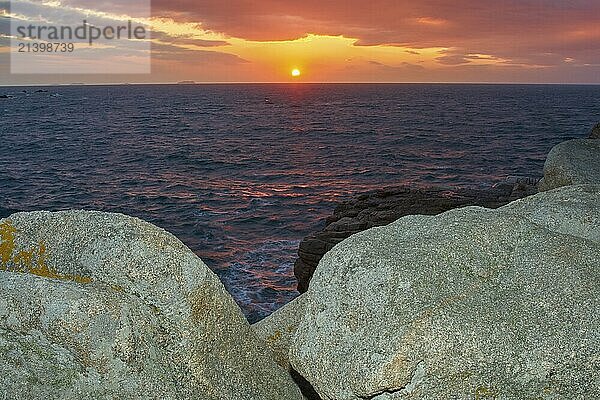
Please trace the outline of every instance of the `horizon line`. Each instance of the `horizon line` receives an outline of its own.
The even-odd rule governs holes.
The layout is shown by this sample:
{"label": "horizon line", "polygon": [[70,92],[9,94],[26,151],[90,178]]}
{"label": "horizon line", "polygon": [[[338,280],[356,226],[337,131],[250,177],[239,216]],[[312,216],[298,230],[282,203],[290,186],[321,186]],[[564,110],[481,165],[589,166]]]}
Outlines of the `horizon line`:
{"label": "horizon line", "polygon": [[574,82],[475,82],[446,82],[442,81],[436,82],[378,82],[362,81],[354,82],[350,81],[330,82],[320,82],[316,81],[304,82],[292,82],[288,81],[270,82],[204,82],[188,81],[187,80],[175,82],[101,82],[87,83],[83,82],[63,83],[36,83],[6,84],[0,83],[0,87],[32,87],[41,86],[45,87],[72,86],[122,86],[165,85],[191,86],[224,85],[280,85],[284,84],[289,85],[390,85],[488,85],[522,85],[555,86],[559,85],[566,86],[600,86],[600,82]]}

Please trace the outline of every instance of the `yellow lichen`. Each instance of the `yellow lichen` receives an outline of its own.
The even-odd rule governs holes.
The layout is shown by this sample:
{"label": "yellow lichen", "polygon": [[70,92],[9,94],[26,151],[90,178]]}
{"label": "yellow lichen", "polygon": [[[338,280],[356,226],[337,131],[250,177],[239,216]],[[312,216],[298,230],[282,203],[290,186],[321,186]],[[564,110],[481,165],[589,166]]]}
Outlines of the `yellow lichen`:
{"label": "yellow lichen", "polygon": [[265,341],[269,344],[279,340],[281,338],[282,334],[282,332],[278,330],[276,330],[272,336],[267,337]]}
{"label": "yellow lichen", "polygon": [[37,246],[28,250],[20,250],[13,256],[15,249],[15,235],[18,231],[9,221],[0,222],[0,261],[1,259],[0,269],[6,271],[27,273],[47,278],[72,281],[80,283],[90,283],[93,279],[83,276],[59,273],[48,266],[46,262],[46,245],[42,242]]}
{"label": "yellow lichen", "polygon": [[497,393],[495,390],[488,388],[484,386],[480,386],[476,388],[475,393],[475,398],[476,400],[483,399],[494,399],[497,397]]}
{"label": "yellow lichen", "polygon": [[18,253],[13,259],[13,263],[16,264],[22,268],[17,268],[20,269],[24,269],[25,267],[33,264],[34,251],[33,249],[29,251],[27,251],[23,250],[18,252]]}
{"label": "yellow lichen", "polygon": [[1,265],[4,270],[6,268],[11,259],[14,248],[14,244],[15,234],[18,231],[7,221],[3,221],[5,222],[0,223],[0,253]]}
{"label": "yellow lichen", "polygon": [[115,291],[122,292],[124,292],[124,288],[123,287],[119,285],[114,284],[112,286],[111,284],[111,288]]}

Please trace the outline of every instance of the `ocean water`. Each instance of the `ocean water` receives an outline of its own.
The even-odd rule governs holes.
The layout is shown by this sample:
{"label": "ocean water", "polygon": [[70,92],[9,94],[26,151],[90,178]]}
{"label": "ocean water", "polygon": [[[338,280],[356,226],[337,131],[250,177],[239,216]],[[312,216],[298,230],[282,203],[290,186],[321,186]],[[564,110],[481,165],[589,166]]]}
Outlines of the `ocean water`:
{"label": "ocean water", "polygon": [[299,241],[307,234],[321,227],[336,202],[354,193],[397,184],[484,187],[514,175],[541,177],[544,159],[552,146],[564,140],[583,137],[600,118],[600,86],[472,85],[281,85],[183,85],[69,86],[49,87],[45,93],[34,93],[35,88],[0,87],[0,94],[12,94],[14,98],[0,100],[0,208],[23,210],[95,209],[139,216],[174,233],[206,262],[220,277],[252,322],[261,318],[297,295],[292,270]]}

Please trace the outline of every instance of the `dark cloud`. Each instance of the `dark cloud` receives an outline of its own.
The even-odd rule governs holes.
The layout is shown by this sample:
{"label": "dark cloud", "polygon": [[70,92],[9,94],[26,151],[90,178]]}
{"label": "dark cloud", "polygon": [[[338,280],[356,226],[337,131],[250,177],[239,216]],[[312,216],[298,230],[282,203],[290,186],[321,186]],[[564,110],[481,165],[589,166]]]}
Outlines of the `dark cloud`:
{"label": "dark cloud", "polygon": [[0,35],[10,35],[11,30],[10,27],[10,19],[7,17],[1,17],[0,15]]}
{"label": "dark cloud", "polygon": [[440,63],[440,64],[449,65],[458,65],[467,64],[471,61],[465,56],[467,55],[459,54],[445,54],[441,56],[436,58],[436,61]]}

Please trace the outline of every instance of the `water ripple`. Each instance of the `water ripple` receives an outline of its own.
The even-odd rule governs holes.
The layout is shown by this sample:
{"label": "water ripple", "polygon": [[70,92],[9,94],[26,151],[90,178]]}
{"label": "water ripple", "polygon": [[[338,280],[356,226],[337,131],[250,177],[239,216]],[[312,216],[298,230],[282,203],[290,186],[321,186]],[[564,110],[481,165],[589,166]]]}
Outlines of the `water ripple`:
{"label": "water ripple", "polygon": [[219,275],[250,319],[257,320],[297,295],[291,267],[299,239],[320,226],[336,201],[349,194],[391,184],[411,183],[416,185],[487,186],[509,175],[541,175],[544,158],[551,147],[563,140],[582,136],[600,117],[600,88],[596,86],[396,85],[243,85],[171,86],[139,86],[52,87],[48,93],[19,94],[23,88],[0,88],[0,94],[13,94],[15,98],[0,100],[0,211],[78,208],[122,212],[146,219],[175,233]]}

